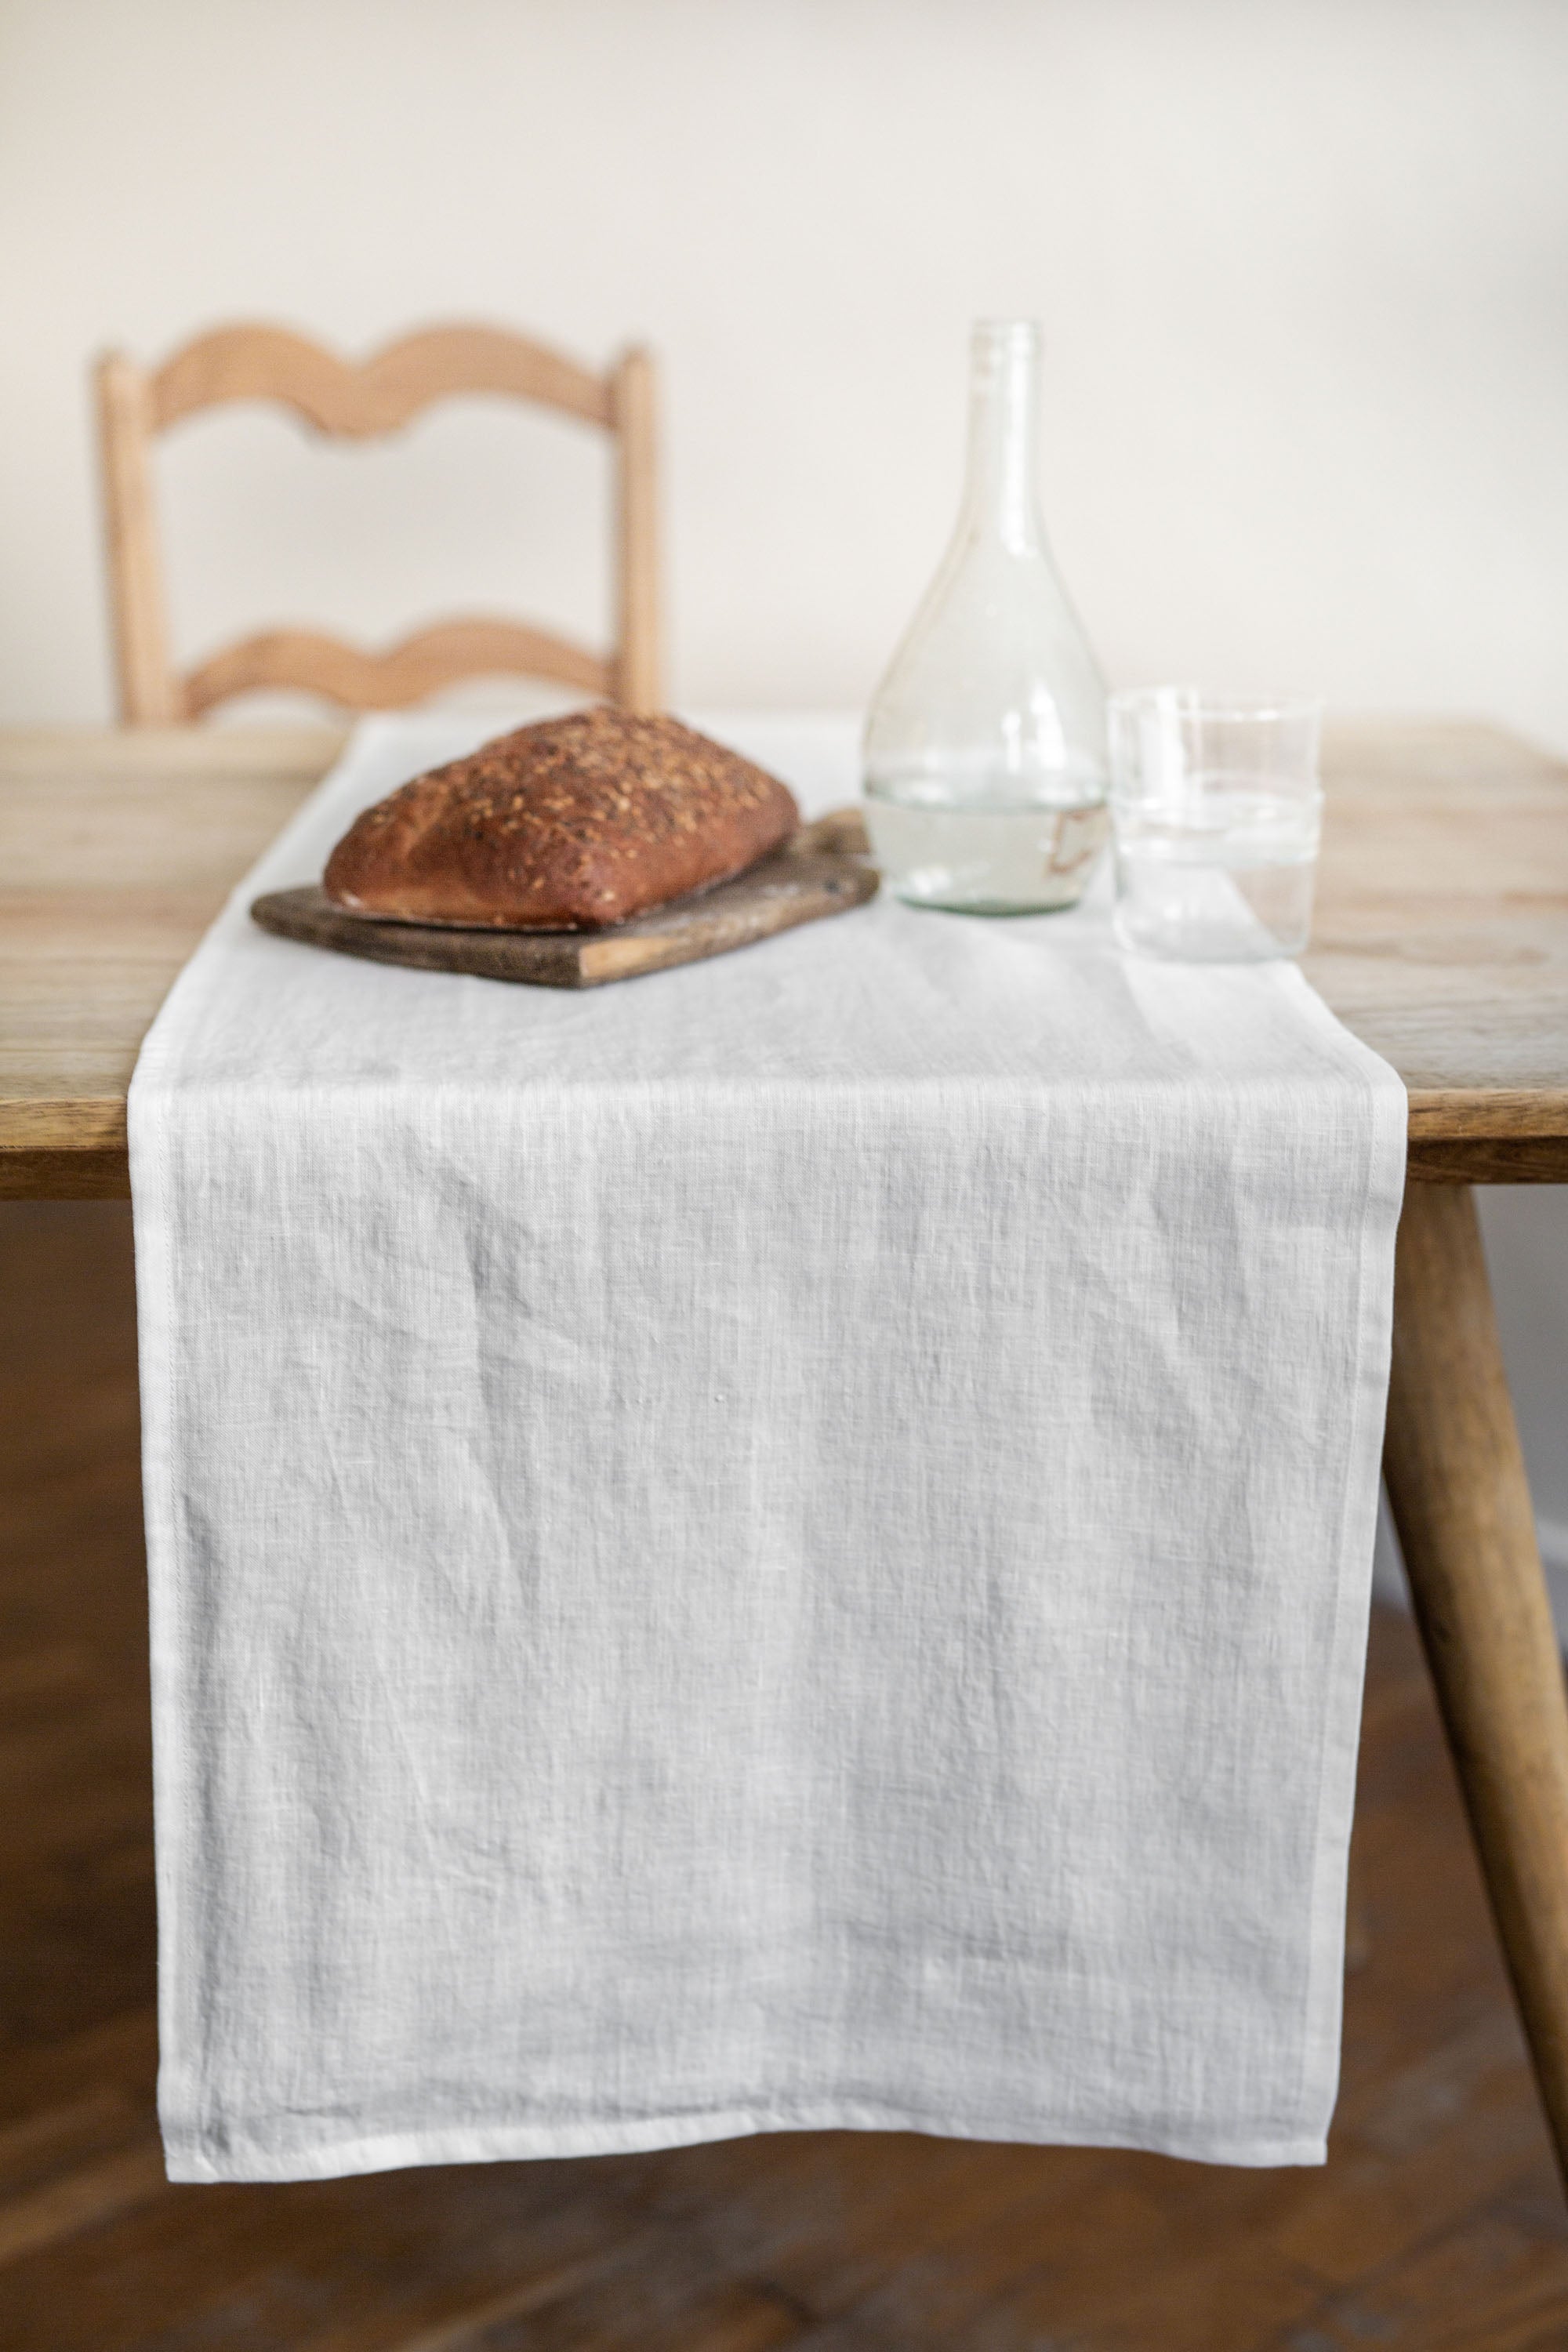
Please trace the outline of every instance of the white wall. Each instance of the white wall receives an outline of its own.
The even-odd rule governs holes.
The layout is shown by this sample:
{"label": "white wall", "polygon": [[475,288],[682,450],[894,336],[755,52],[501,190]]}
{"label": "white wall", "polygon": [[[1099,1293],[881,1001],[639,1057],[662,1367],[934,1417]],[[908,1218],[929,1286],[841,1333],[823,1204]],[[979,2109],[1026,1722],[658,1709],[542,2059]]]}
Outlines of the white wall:
{"label": "white wall", "polygon": [[[1568,12],[1560,0],[0,0],[0,212],[5,256],[0,717],[76,718],[108,709],[84,381],[89,353],[110,338],[151,356],[216,318],[274,314],[356,350],[407,322],[465,310],[523,322],[590,356],[646,332],[668,362],[677,688],[689,701],[849,702],[863,697],[942,541],[955,497],[966,320],[986,309],[1037,312],[1049,334],[1047,501],[1061,562],[1111,672],[1321,686],[1340,704],[1486,709],[1568,744]],[[393,452],[322,453],[281,425],[225,418],[190,427],[172,456],[179,617],[189,651],[278,605],[382,631],[458,593],[595,614],[575,502],[549,483],[556,447],[578,438],[477,411],[432,420]]]}
{"label": "white wall", "polygon": [[[224,316],[274,316],[357,350],[409,323],[465,312],[515,321],[594,358],[633,332],[653,339],[667,362],[675,692],[688,703],[848,704],[864,697],[942,544],[957,489],[965,322],[978,311],[1036,312],[1048,332],[1047,507],[1061,563],[1112,677],[1316,687],[1342,706],[1486,710],[1568,749],[1568,17],[1561,0],[0,0],[0,720],[98,719],[110,708],[85,391],[89,354],[113,339],[149,357]],[[593,629],[603,587],[584,510],[603,519],[603,481],[586,436],[477,406],[439,414],[392,447],[327,453],[275,420],[230,413],[187,427],[166,459],[176,625],[186,655],[265,617],[315,617],[374,637],[453,604],[498,604]],[[1541,1196],[1492,1203],[1490,1228],[1543,1510],[1568,1531],[1568,1214]]]}

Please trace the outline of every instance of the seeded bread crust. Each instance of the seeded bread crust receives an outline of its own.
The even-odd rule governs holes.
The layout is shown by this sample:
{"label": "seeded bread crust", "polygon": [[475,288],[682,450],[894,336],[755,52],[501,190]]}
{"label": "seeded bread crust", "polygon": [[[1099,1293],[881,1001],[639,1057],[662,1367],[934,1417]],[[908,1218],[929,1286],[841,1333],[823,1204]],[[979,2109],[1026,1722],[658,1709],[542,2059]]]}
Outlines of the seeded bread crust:
{"label": "seeded bread crust", "polygon": [[361,814],[332,852],[322,880],[326,897],[346,909],[384,919],[494,929],[587,931],[609,927],[744,870],[791,835],[800,824],[797,807],[786,786],[740,756],[666,716],[640,716],[598,707],[500,735],[474,753],[421,775]]}

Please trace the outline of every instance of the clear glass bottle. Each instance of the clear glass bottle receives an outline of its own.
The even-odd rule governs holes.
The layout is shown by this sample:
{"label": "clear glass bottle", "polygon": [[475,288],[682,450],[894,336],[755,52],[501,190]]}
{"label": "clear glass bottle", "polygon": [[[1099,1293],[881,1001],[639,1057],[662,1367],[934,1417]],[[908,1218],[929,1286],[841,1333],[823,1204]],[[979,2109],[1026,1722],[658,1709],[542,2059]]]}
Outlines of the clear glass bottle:
{"label": "clear glass bottle", "polygon": [[865,814],[874,854],[890,889],[911,904],[986,914],[1032,913],[1073,904],[1081,894],[1107,835],[1106,688],[1093,655],[1056,573],[1039,520],[1034,471],[1040,334],[1032,321],[983,320],[973,329],[968,469],[958,528],[942,562],[872,701],[865,730]]}

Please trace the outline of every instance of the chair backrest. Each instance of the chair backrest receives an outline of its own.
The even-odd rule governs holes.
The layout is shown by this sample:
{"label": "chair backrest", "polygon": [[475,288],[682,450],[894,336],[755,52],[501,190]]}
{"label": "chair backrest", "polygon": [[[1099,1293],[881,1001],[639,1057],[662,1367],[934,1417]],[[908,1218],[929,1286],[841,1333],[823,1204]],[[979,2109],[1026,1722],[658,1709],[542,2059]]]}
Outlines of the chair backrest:
{"label": "chair backrest", "polygon": [[[291,688],[318,693],[351,709],[405,706],[462,678],[500,672],[550,678],[643,712],[660,708],[654,360],[645,348],[629,348],[603,377],[542,345],[493,327],[457,324],[412,333],[356,365],[285,329],[242,323],[201,335],[151,372],[119,352],[104,357],[97,370],[110,583],[121,717],[132,725],[192,720],[227,698],[258,688]],[[616,443],[616,646],[605,657],[543,630],[500,619],[466,617],[429,626],[378,655],[305,629],[272,629],[226,646],[183,677],[170,658],[151,462],[153,439],[182,418],[223,402],[260,399],[284,404],[323,436],[361,438],[395,432],[435,401],[467,394],[501,394],[543,404],[606,430]]]}

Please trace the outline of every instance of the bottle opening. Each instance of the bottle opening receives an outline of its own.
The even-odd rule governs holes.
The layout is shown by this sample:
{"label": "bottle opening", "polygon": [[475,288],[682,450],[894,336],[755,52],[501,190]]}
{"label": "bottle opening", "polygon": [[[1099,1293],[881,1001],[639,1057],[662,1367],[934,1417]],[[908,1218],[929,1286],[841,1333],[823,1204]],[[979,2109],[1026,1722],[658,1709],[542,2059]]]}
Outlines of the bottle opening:
{"label": "bottle opening", "polygon": [[972,329],[972,344],[977,352],[981,350],[1034,354],[1037,352],[1040,345],[1040,329],[1038,321],[1028,319],[982,319],[973,322]]}

